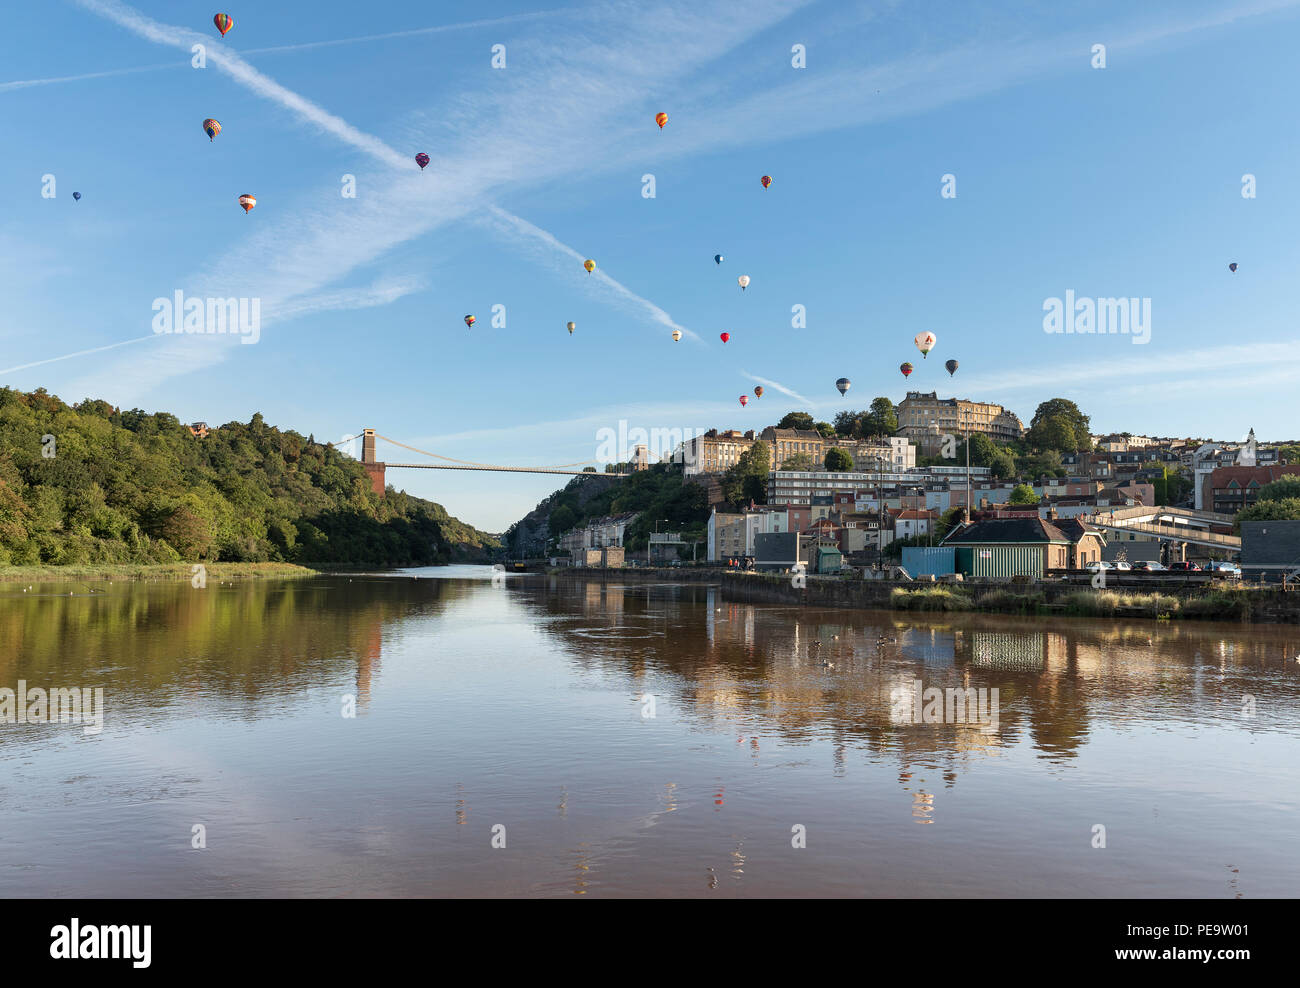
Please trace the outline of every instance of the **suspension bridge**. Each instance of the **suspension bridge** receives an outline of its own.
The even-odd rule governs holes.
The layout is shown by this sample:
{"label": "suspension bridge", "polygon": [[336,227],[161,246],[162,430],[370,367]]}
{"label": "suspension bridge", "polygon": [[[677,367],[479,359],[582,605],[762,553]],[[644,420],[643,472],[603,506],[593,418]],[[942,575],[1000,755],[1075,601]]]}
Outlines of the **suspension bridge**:
{"label": "suspension bridge", "polygon": [[[363,429],[360,433],[329,445],[336,447],[362,438],[362,463],[366,470],[374,491],[382,496],[385,490],[387,469],[420,469],[582,476],[594,473],[595,461],[587,461],[551,466],[516,466],[479,463],[457,459],[419,449],[378,433],[373,429]],[[376,453],[376,440],[381,440],[401,448],[442,462],[397,463],[378,460]],[[608,477],[628,477],[629,473],[602,473]]]}

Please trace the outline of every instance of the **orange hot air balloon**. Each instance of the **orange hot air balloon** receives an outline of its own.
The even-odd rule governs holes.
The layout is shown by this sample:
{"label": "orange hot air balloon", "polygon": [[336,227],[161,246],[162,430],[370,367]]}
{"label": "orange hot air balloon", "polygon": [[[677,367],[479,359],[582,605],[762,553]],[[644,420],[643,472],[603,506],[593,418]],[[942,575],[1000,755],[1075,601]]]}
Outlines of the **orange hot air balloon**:
{"label": "orange hot air balloon", "polygon": [[215,25],[223,38],[233,26],[233,20],[228,14],[222,13],[217,13],[213,19]]}
{"label": "orange hot air balloon", "polygon": [[771,186],[772,180],[769,175],[763,175],[760,180],[762,185],[765,189]]}
{"label": "orange hot air balloon", "polygon": [[584,267],[589,274],[594,270],[596,266],[596,262],[592,259],[587,259],[584,263]]}
{"label": "orange hot air balloon", "polygon": [[730,338],[730,334],[726,332],[720,333],[720,338],[722,342],[727,343]]}
{"label": "orange hot air balloon", "polygon": [[469,314],[464,317],[464,321],[467,327],[471,327],[476,322],[476,318],[473,314]]}
{"label": "orange hot air balloon", "polygon": [[247,213],[256,206],[257,200],[255,196],[250,194],[243,194],[238,199],[238,203],[244,210]]}
{"label": "orange hot air balloon", "polygon": [[754,393],[757,398],[761,398],[764,392],[764,389],[761,385],[754,388]]}
{"label": "orange hot air balloon", "polygon": [[655,115],[655,120],[661,130],[663,129],[668,119],[668,115],[664,112],[660,112]]}
{"label": "orange hot air balloon", "polygon": [[203,131],[210,137],[210,142],[221,132],[222,128],[220,123],[213,118],[208,118],[203,121]]}
{"label": "orange hot air balloon", "polygon": [[747,395],[739,395],[739,401],[742,407],[746,406],[749,400]]}

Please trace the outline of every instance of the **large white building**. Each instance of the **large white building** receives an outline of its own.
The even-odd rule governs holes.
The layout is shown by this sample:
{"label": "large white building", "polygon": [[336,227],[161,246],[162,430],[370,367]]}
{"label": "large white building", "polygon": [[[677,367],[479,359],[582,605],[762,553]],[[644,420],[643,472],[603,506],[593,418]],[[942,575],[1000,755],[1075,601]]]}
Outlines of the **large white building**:
{"label": "large white building", "polygon": [[[895,471],[839,473],[820,471],[772,471],[769,475],[767,503],[773,505],[810,505],[814,496],[872,490],[878,488],[910,488],[927,487],[932,484],[945,486],[949,491],[957,489],[965,492],[967,468],[933,466],[906,471]],[[969,473],[973,484],[988,480],[991,474],[988,467],[971,467]]]}

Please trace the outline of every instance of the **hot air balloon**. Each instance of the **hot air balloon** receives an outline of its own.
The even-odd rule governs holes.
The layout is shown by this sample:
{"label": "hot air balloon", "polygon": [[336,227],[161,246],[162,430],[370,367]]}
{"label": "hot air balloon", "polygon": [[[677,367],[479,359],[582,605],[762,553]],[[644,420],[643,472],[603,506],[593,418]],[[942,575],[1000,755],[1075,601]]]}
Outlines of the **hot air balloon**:
{"label": "hot air balloon", "polygon": [[1238,262],[1233,262],[1228,265],[1230,271],[1235,272],[1238,267]]}
{"label": "hot air balloon", "polygon": [[594,270],[596,266],[596,262],[592,259],[587,259],[584,263],[584,267],[589,274]]}
{"label": "hot air balloon", "polygon": [[749,400],[747,395],[742,394],[739,398],[739,401],[742,407],[746,406]]}
{"label": "hot air balloon", "polygon": [[744,292],[750,282],[750,277],[746,275],[742,275],[738,277],[738,283]]}
{"label": "hot air balloon", "polygon": [[425,152],[420,152],[415,155],[415,160],[422,171],[427,166],[430,161],[430,157]]}
{"label": "hot air balloon", "polygon": [[722,254],[717,254],[714,256],[715,264],[719,265],[723,262],[724,258]]}
{"label": "hot air balloon", "polygon": [[945,362],[945,367],[949,373],[950,377],[954,375],[959,366],[958,361],[954,359],[950,359]]}
{"label": "hot air balloon", "polygon": [[761,385],[754,388],[754,393],[756,397],[761,399],[764,390]]}
{"label": "hot air balloon", "polygon": [[221,132],[222,128],[220,123],[216,120],[212,118],[208,118],[203,121],[202,127],[204,131],[209,137],[211,141]]}
{"label": "hot air balloon", "polygon": [[905,377],[909,376],[913,370],[913,366],[910,362],[906,362],[900,365],[900,370]]}
{"label": "hot air balloon", "polygon": [[917,335],[914,339],[914,343],[925,358],[938,340],[932,332],[924,332]]}
{"label": "hot air balloon", "polygon": [[771,186],[772,180],[770,176],[765,175],[760,178],[761,185],[766,189]]}
{"label": "hot air balloon", "polygon": [[673,330],[671,335],[674,342],[679,342],[682,336],[681,330]]}
{"label": "hot air balloon", "polygon": [[233,20],[228,14],[222,13],[217,13],[213,19],[215,25],[223,38],[233,26]]}
{"label": "hot air balloon", "polygon": [[851,383],[849,379],[845,377],[842,377],[836,381],[836,386],[842,396],[850,389]]}
{"label": "hot air balloon", "polygon": [[570,335],[572,335],[576,327],[575,322],[571,321],[567,323],[567,328]]}
{"label": "hot air balloon", "polygon": [[720,338],[723,343],[727,343],[730,338],[730,334],[726,332],[720,333]]}
{"label": "hot air balloon", "polygon": [[464,317],[464,321],[467,327],[472,327],[476,320],[475,315],[469,314]]}
{"label": "hot air balloon", "polygon": [[238,199],[239,205],[245,210],[246,214],[256,206],[257,200],[255,196],[250,194],[243,194]]}
{"label": "hot air balloon", "polygon": [[662,131],[668,119],[668,115],[664,112],[660,112],[655,115],[655,120]]}
{"label": "hot air balloon", "polygon": [[79,192],[74,192],[73,195],[74,200],[75,200],[79,201],[81,197],[81,193]]}

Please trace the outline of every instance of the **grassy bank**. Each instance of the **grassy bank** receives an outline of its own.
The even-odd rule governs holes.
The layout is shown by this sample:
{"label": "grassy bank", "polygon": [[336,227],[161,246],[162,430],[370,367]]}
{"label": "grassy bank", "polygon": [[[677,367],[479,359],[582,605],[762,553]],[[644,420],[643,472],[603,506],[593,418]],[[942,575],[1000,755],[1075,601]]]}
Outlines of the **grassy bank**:
{"label": "grassy bank", "polygon": [[1252,615],[1252,600],[1248,590],[1233,588],[1214,588],[1192,596],[1177,596],[1172,594],[1117,591],[1076,590],[1059,595],[1051,600],[1040,590],[1014,591],[1000,588],[982,591],[966,587],[937,586],[916,589],[896,588],[889,594],[890,609],[912,611],[972,611],[1029,614],[1058,614],[1089,617],[1141,617],[1163,619],[1249,620]]}
{"label": "grassy bank", "polygon": [[[192,564],[179,563],[175,564],[94,564],[63,566],[0,566],[0,582],[19,583],[79,582],[105,580],[136,581],[141,580],[190,581],[193,576]],[[253,563],[219,563],[204,564],[208,581],[304,577],[316,575],[317,571],[293,564],[265,562]]]}

